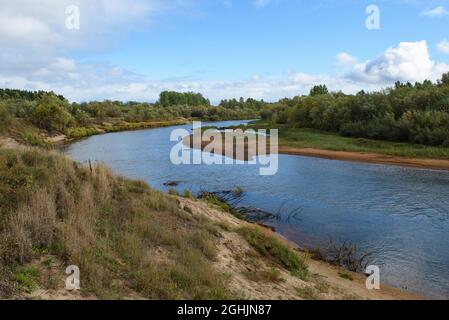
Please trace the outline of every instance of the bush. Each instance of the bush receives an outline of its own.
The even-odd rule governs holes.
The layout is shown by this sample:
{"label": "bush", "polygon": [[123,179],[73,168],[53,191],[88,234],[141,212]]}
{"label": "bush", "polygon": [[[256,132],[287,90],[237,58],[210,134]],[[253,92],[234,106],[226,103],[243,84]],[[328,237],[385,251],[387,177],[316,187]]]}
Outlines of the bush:
{"label": "bush", "polygon": [[68,111],[68,107],[67,102],[60,99],[56,95],[49,93],[51,94],[44,94],[42,98],[40,98],[36,107],[33,113],[33,120],[38,127],[44,129],[51,131],[55,130],[63,132],[67,124],[73,119]]}

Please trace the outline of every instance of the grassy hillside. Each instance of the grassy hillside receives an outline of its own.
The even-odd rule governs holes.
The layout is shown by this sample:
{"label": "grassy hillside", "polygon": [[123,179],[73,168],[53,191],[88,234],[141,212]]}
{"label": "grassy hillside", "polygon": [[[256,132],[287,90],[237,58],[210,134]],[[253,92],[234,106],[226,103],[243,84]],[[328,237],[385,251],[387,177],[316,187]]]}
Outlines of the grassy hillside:
{"label": "grassy hillside", "polygon": [[[225,231],[251,246],[252,253],[244,252],[234,259],[240,260],[248,258],[252,264],[257,263],[257,272],[247,276],[259,275],[256,281],[279,282],[279,270],[283,270],[298,280],[307,278],[307,265],[304,256],[294,251],[271,236],[263,235],[259,229],[248,226],[232,228],[225,221],[233,216],[224,213],[223,220],[214,221],[202,214],[198,215],[192,214],[193,209],[180,209],[179,198],[169,196],[156,191],[143,182],[130,180],[115,176],[103,165],[83,166],[68,159],[56,152],[33,148],[18,150],[0,149],[0,298],[18,297],[31,293],[37,289],[56,290],[64,285],[61,276],[68,265],[78,265],[81,271],[82,295],[99,298],[208,299],[243,298],[245,296],[228,287],[229,278],[233,275],[216,267],[219,250],[218,245]],[[57,272],[48,272],[56,265]],[[242,268],[247,271],[249,266],[245,263]],[[206,204],[202,212],[209,210]],[[269,264],[263,269],[261,264]]]}
{"label": "grassy hillside", "polygon": [[57,154],[37,150],[23,151],[12,151],[0,150],[0,284],[0,297],[12,296],[23,285],[32,284],[37,272],[25,271],[20,267],[43,254],[51,254],[63,260],[66,265],[77,264],[82,271],[83,291],[102,298],[121,298],[130,291],[134,291],[147,298],[224,298],[229,297],[225,284],[225,276],[211,270],[210,263],[216,256],[215,235],[218,231],[210,222],[196,219],[179,209],[175,200],[149,188],[145,183],[114,177],[108,169],[100,165],[91,168],[81,166]]}

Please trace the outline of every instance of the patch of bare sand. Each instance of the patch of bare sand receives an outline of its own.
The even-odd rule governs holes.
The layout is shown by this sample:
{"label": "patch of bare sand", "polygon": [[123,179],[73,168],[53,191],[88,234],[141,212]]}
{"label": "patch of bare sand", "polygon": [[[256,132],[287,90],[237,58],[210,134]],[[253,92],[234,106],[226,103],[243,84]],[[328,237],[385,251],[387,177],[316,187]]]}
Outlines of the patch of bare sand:
{"label": "patch of bare sand", "polygon": [[21,147],[21,146],[18,142],[11,138],[4,137],[0,137],[0,148],[11,149],[16,149]]}
{"label": "patch of bare sand", "polygon": [[61,135],[51,136],[50,136],[45,139],[47,143],[54,144],[59,144],[63,143],[67,140],[67,136],[62,134]]}
{"label": "patch of bare sand", "polygon": [[[365,283],[366,279],[364,275],[349,272],[325,262],[310,260],[309,265],[309,276],[306,282],[291,275],[287,270],[274,265],[255,252],[244,238],[234,231],[239,227],[250,225],[257,226],[241,220],[221,210],[201,201],[179,198],[179,207],[194,215],[201,215],[223,226],[222,237],[218,244],[219,251],[218,260],[214,265],[220,272],[229,275],[229,285],[234,294],[243,298],[261,300],[265,299],[286,300],[321,299],[330,300],[364,299],[383,300],[395,300],[422,299],[422,297],[383,284],[380,290],[367,290]],[[278,281],[260,281],[251,280],[251,273],[263,271],[273,271],[274,268],[279,272]],[[276,237],[296,251],[296,246],[275,233],[267,229],[261,229],[269,235]],[[344,279],[338,274],[343,271],[351,275],[353,280]]]}

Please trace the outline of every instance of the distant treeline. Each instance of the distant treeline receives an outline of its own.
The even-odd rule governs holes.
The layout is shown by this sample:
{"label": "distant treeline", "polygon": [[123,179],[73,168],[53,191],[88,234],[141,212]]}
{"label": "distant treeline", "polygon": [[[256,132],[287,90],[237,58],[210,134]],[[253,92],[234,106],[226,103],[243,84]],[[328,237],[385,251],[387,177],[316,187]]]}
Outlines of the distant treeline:
{"label": "distant treeline", "polygon": [[285,124],[292,127],[312,128],[337,133],[344,136],[368,138],[449,147],[449,73],[444,75],[441,80],[436,83],[429,81],[414,84],[397,82],[394,87],[380,92],[368,93],[362,91],[355,95],[347,95],[340,92],[330,94],[325,86],[318,86],[313,88],[309,96],[298,96],[291,99],[284,99],[262,111],[262,118],[276,124]]}
{"label": "distant treeline", "polygon": [[267,103],[262,100],[246,99],[222,100],[218,106],[211,106],[209,100],[198,93],[182,93],[166,91],[161,93],[159,101],[154,104],[148,103],[109,101],[82,103],[70,103],[63,97],[52,92],[35,92],[5,89],[0,89],[0,129],[6,127],[10,118],[25,118],[42,129],[63,131],[68,127],[88,127],[93,123],[100,123],[112,118],[130,122],[163,121],[181,118],[191,119],[216,120],[247,119],[260,117],[266,121],[291,127],[311,128],[335,133],[345,136],[377,139],[449,147],[449,72],[436,83],[427,80],[421,83],[396,83],[394,87],[378,92],[367,93],[362,91],[354,95],[348,95],[341,92],[329,92],[325,85],[314,86],[308,96],[297,96],[291,99],[283,99],[276,103]]}
{"label": "distant treeline", "polygon": [[[13,89],[1,89],[0,87],[0,100],[15,99],[20,99],[32,101],[36,100],[40,98],[48,92],[42,91],[32,91]],[[57,95],[58,97],[59,98],[63,100],[65,98],[61,95]]]}
{"label": "distant treeline", "polygon": [[240,119],[257,118],[260,113],[259,105],[250,104],[231,107],[211,106],[209,100],[205,99],[201,94],[191,93],[161,92],[159,101],[154,104],[146,103],[113,101],[107,100],[100,102],[69,103],[64,97],[51,92],[37,91],[38,92],[6,89],[0,89],[0,131],[6,128],[11,119],[24,119],[42,129],[63,132],[68,128],[87,127],[113,119],[121,121],[132,122],[164,121],[175,120],[181,118],[190,119],[194,118],[204,120],[214,121]]}
{"label": "distant treeline", "polygon": [[179,105],[198,106],[210,106],[210,101],[202,96],[203,95],[199,93],[189,92],[185,93],[170,91],[165,91],[160,94],[159,104],[164,107],[175,106]]}

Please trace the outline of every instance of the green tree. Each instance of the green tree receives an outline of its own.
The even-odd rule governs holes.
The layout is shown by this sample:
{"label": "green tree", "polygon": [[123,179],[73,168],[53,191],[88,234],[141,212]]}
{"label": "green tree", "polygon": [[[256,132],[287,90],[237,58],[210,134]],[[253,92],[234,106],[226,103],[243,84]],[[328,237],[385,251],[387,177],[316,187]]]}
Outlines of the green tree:
{"label": "green tree", "polygon": [[327,85],[317,85],[312,88],[310,92],[310,96],[314,96],[323,95],[329,94],[329,92],[326,86]]}
{"label": "green tree", "polygon": [[68,103],[52,93],[45,93],[39,100],[35,109],[33,113],[33,120],[38,127],[51,131],[54,130],[63,131],[72,118],[68,110]]}
{"label": "green tree", "polygon": [[449,86],[449,72],[447,73],[446,73],[442,75],[441,84],[447,86]]}

